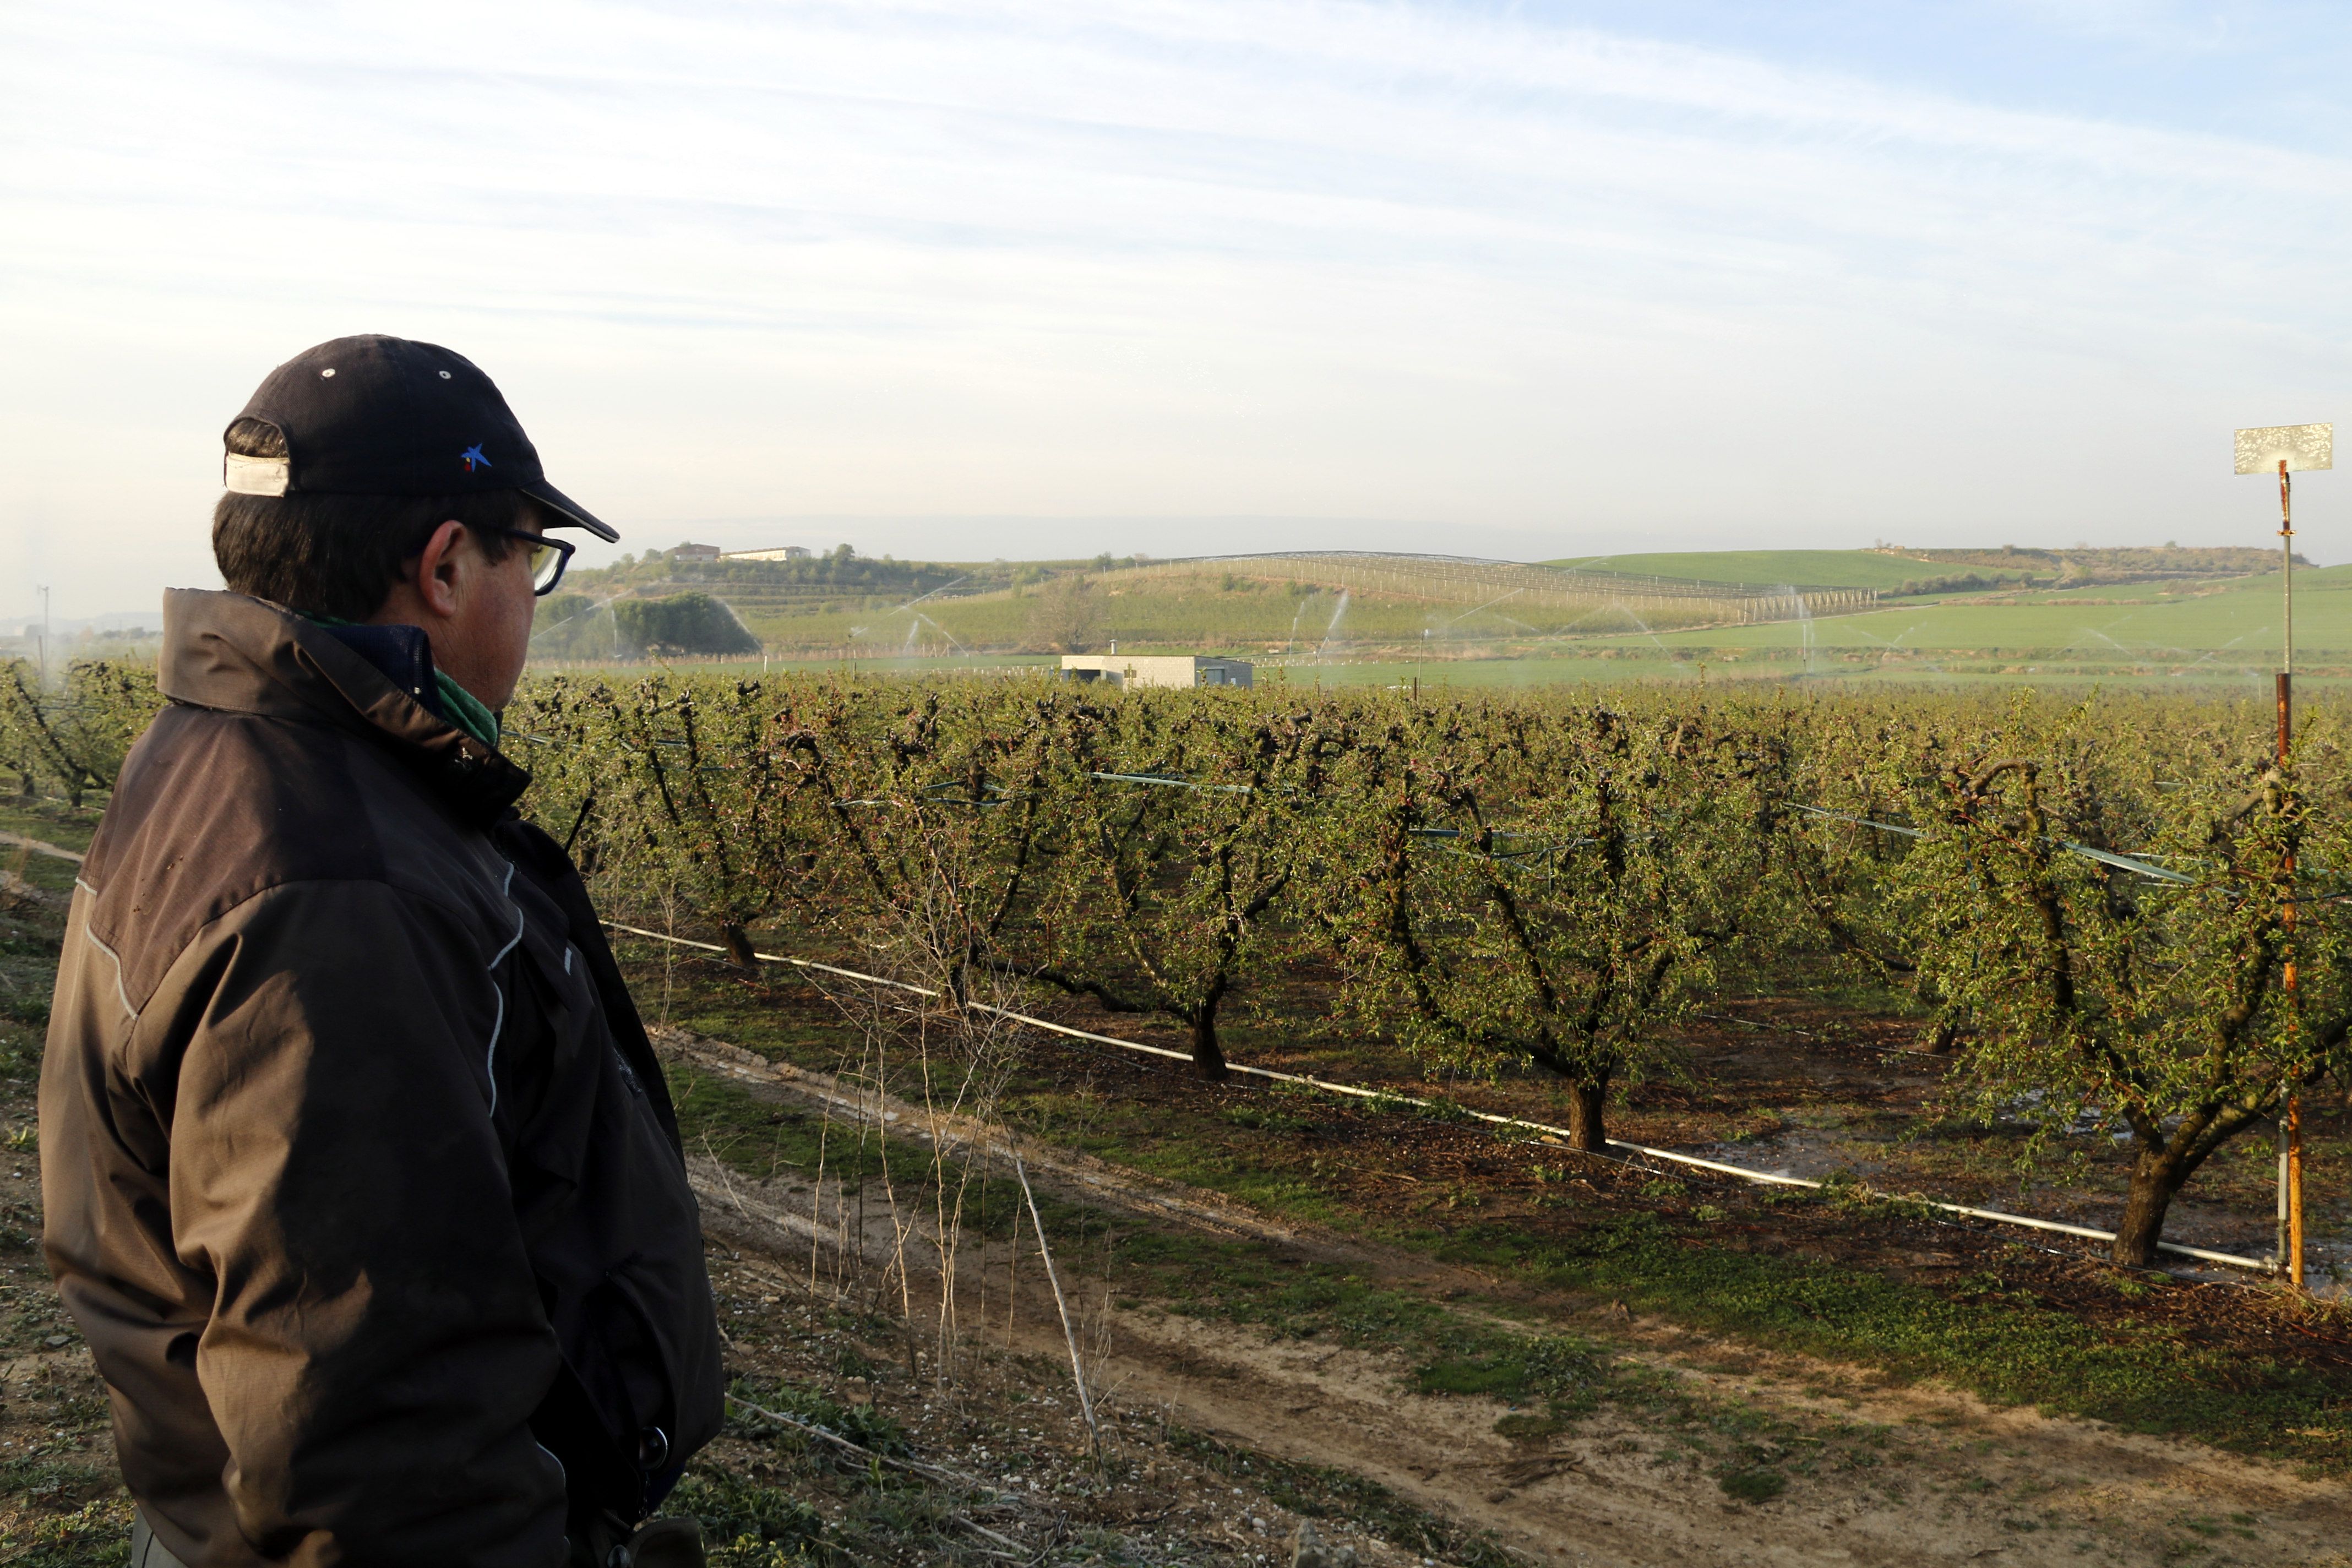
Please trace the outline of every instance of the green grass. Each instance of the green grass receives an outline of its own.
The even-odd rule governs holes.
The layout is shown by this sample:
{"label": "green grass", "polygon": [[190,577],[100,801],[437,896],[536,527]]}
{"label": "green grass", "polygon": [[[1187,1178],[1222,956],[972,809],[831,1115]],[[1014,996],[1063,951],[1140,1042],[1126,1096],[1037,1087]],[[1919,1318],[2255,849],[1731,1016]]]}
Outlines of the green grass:
{"label": "green grass", "polygon": [[2302,1365],[2254,1359],[2199,1345],[2170,1328],[2150,1324],[2096,1325],[1988,1273],[1950,1295],[1843,1264],[1741,1252],[1695,1242],[1690,1233],[1648,1216],[1599,1225],[1576,1242],[1531,1247],[1508,1226],[1475,1227],[1441,1250],[1440,1256],[1488,1268],[1505,1267],[1562,1288],[1617,1293],[1631,1303],[1765,1344],[1874,1365],[1899,1376],[1937,1378],[1998,1401],[2105,1420],[2135,1431],[2182,1433],[2241,1451],[2291,1458],[2335,1474],[2352,1468],[2352,1411],[2345,1408],[2346,1389]]}
{"label": "green grass", "polygon": [[[1320,590],[1295,596],[1276,584],[1222,588],[1214,579],[1134,577],[1104,595],[1105,626],[1130,647],[1233,653],[1260,660],[1260,683],[1407,686],[1419,678],[1424,689],[1660,679],[1769,678],[1885,681],[2155,684],[2255,690],[2277,666],[2282,616],[2276,575],[2200,583],[2139,584],[1897,601],[1869,612],[1818,617],[1808,627],[1793,621],[1685,630],[1590,629],[1574,636],[1534,635],[1493,613],[1452,622],[1456,607],[1361,594],[1333,626],[1339,596]],[[772,668],[832,668],[840,658],[781,656],[857,642],[859,669],[1015,671],[1051,666],[1051,658],[996,652],[961,656],[929,627],[911,647],[868,613],[845,611],[755,623],[763,636],[782,639]],[[2352,680],[2352,565],[2298,572],[2295,615],[2298,661],[2314,682]],[[1726,580],[1769,564],[1756,579],[1784,580],[1810,563],[1811,580],[1835,585],[1881,570],[1906,574],[1942,566],[1862,552],[1727,552],[1697,563],[1674,556],[1608,557],[1612,570],[1719,570]],[[1000,648],[1019,643],[1029,602],[1003,595],[933,602],[926,610],[966,648]],[[1440,632],[1415,658],[1424,629]]]}
{"label": "green grass", "polygon": [[[1433,1227],[1402,1232],[1354,1212],[1301,1172],[1281,1132],[1239,1127],[1205,1105],[1198,1114],[1109,1099],[1087,1108],[1082,1146],[1102,1157],[1228,1194],[1281,1217],[1328,1225],[1578,1298],[1608,1297],[1757,1344],[1872,1366],[1899,1379],[1936,1378],[1997,1401],[2109,1421],[2132,1430],[2188,1436],[2239,1451],[2292,1459],[2326,1474],[2352,1472],[2352,1391],[2304,1366],[2200,1346],[2171,1328],[2128,1320],[2099,1325],[1990,1273],[1947,1291],[1834,1261],[1751,1253],[1716,1244],[1706,1224],[1679,1224],[1654,1215],[1601,1218],[1569,1237],[1531,1237],[1521,1222],[1481,1222],[1464,1213],[1451,1233]],[[1406,1354],[1424,1392],[1476,1394],[1570,1412],[1626,1395],[1629,1385],[1596,1346],[1578,1339],[1506,1329],[1346,1267],[1302,1259],[1276,1245],[1129,1223],[1115,1228],[1114,1284],[1122,1296],[1273,1332]],[[708,1138],[754,1174],[780,1151],[807,1158],[814,1128],[719,1079],[680,1074],[681,1111],[691,1139]],[[1111,1226],[1082,1205],[1049,1204],[1047,1228],[1076,1260]],[[982,1200],[1008,1214],[1009,1193]],[[1835,1202],[1806,1194],[1784,1202]]]}
{"label": "green grass", "polygon": [[[1816,620],[1811,627],[1815,647],[1917,661],[1945,651],[2009,656],[2009,662],[2056,661],[2105,663],[2127,668],[2137,665],[2269,671],[2276,667],[2282,616],[2279,579],[2273,575],[2200,586],[2193,593],[2176,585],[2137,584],[2017,595],[2012,602],[1910,601],[1868,612]],[[2300,572],[2296,574],[2296,637],[2299,652],[2319,662],[2352,658],[2352,565]],[[1799,650],[1806,634],[1799,623],[1782,622],[1672,635],[1668,640],[1676,650]],[[1647,638],[1622,636],[1592,639],[1592,647],[1652,647]]]}

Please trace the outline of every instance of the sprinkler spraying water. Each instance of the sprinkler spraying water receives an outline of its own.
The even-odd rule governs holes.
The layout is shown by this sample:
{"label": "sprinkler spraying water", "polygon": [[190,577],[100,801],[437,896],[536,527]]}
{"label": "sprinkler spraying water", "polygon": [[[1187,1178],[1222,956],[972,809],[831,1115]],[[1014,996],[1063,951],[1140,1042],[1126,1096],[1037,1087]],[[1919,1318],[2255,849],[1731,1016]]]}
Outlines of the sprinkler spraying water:
{"label": "sprinkler spraying water", "polygon": [[1343,589],[1323,638],[1317,650],[1317,658],[1319,663],[1328,651],[1349,606],[1350,595],[1349,590]]}

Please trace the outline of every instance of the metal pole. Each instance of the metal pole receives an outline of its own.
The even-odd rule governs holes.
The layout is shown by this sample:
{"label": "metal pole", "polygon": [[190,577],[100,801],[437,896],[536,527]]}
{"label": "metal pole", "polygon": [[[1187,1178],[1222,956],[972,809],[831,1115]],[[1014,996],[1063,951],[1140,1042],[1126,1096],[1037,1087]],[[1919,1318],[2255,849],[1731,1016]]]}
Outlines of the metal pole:
{"label": "metal pole", "polygon": [[2303,1208],[2302,1143],[2299,1095],[2290,1095],[2287,1104],[2287,1123],[2290,1283],[2301,1289],[2305,1282],[2305,1232]]}
{"label": "metal pole", "polygon": [[[2286,458],[2280,458],[2277,465],[2282,509],[2284,624],[2282,675],[2292,676],[2292,538],[2291,479]],[[2282,708],[2282,721],[2285,710]]]}
{"label": "metal pole", "polygon": [[2282,1113],[2276,1127],[2276,1213],[2273,1261],[2274,1268],[2283,1275],[2286,1272],[2290,1257],[2290,1225],[2288,1129],[2285,1116]]}
{"label": "metal pole", "polygon": [[[2299,1095],[2290,1082],[2284,1104],[2280,1178],[2284,1236],[2281,1261],[2290,1284],[2300,1289],[2305,1282],[2304,1220],[2302,1196],[2302,1144]],[[2292,741],[2292,536],[2291,480],[2286,458],[2281,458],[2277,465],[2282,510],[2283,627],[2282,666],[2276,687],[2277,722],[2276,756],[2282,770],[2288,764]],[[2296,911],[2292,894],[2293,858],[2286,866],[2290,879],[2289,897],[2283,912],[2289,946],[2283,975],[2284,987],[2290,994],[2296,990],[2296,973],[2292,946]]]}

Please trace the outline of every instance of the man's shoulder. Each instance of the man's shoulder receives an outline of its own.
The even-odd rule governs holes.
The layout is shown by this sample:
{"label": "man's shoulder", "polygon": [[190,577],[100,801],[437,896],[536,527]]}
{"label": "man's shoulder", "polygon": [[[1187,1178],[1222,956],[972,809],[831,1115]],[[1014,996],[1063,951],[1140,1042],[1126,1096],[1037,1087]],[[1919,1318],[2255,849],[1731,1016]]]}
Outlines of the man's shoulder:
{"label": "man's shoulder", "polygon": [[244,904],[271,891],[373,883],[457,914],[488,914],[499,893],[504,864],[485,834],[458,821],[399,760],[345,730],[276,718],[174,706],[163,711],[127,760],[83,871],[89,931],[119,956],[133,1004],[153,986],[197,933]]}

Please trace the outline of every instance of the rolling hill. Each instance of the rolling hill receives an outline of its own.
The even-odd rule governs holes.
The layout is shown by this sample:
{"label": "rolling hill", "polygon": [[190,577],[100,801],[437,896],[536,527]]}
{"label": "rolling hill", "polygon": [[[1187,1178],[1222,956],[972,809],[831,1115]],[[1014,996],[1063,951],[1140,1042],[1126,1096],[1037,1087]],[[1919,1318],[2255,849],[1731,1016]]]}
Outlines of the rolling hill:
{"label": "rolling hill", "polygon": [[[2276,557],[2260,550],[2178,550],[1770,551],[1629,554],[1538,564],[1328,551],[1173,562],[877,563],[839,554],[797,563],[648,559],[578,576],[580,593],[551,603],[533,651],[541,659],[606,659],[616,645],[594,633],[616,599],[706,593],[724,603],[761,644],[766,661],[1010,663],[1102,647],[1232,653],[1329,679],[1437,679],[1472,682],[1696,676],[1792,678],[2251,680],[2275,666],[2280,618]],[[2297,638],[2303,667],[2315,679],[2352,678],[2352,567],[2298,571]]]}

